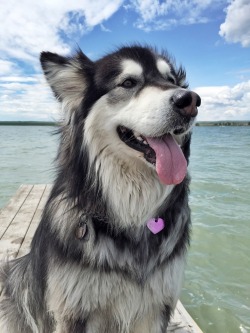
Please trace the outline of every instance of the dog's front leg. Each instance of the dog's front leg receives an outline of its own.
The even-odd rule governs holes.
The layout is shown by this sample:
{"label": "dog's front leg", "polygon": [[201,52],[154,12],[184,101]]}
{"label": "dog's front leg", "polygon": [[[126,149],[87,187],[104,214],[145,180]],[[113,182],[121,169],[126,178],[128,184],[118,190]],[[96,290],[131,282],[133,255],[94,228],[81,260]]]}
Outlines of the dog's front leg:
{"label": "dog's front leg", "polygon": [[86,331],[86,320],[80,319],[76,319],[60,318],[60,320],[59,317],[57,318],[56,327],[54,333],[85,333]]}
{"label": "dog's front leg", "polygon": [[146,316],[136,324],[133,333],[166,333],[169,320],[170,320],[170,316],[171,312],[170,307],[166,306],[166,308],[162,311],[155,311],[151,314]]}

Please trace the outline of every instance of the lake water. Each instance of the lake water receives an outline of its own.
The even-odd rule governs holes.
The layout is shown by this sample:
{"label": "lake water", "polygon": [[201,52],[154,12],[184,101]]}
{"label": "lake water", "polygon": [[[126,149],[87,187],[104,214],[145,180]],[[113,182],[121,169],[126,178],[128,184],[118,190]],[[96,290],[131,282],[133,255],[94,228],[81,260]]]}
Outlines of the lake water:
{"label": "lake water", "polygon": [[[190,170],[192,179],[190,203],[192,210],[193,229],[191,247],[189,253],[184,286],[181,297],[182,302],[205,333],[245,333],[250,332],[250,190],[250,127],[196,127],[193,134]],[[0,126],[0,206],[4,205],[22,183],[51,183],[54,176],[53,163],[56,153],[58,138],[52,134],[54,127],[10,126]]]}

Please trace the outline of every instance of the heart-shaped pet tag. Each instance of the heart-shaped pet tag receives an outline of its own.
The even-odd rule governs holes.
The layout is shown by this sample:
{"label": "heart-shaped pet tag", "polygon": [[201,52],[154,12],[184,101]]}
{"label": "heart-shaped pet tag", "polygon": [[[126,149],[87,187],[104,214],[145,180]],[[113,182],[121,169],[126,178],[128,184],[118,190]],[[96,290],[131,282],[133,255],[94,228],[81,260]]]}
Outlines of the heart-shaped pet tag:
{"label": "heart-shaped pet tag", "polygon": [[155,234],[159,233],[160,231],[164,229],[165,225],[165,223],[163,219],[161,218],[152,218],[147,222],[147,226],[152,233]]}

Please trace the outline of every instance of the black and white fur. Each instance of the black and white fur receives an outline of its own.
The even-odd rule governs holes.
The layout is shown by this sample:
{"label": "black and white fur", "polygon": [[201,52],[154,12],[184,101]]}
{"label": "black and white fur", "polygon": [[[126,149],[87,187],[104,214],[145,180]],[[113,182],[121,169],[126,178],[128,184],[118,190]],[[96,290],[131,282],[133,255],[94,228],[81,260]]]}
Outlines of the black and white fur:
{"label": "black and white fur", "polygon": [[[4,285],[4,299],[1,303],[0,314],[3,325],[1,332],[20,333],[165,333],[172,312],[175,307],[180,291],[190,228],[190,210],[188,205],[189,175],[179,185],[165,185],[160,182],[153,164],[146,160],[144,153],[127,145],[118,134],[117,129],[121,126],[130,130],[138,140],[143,140],[143,136],[159,137],[170,132],[180,145],[187,160],[190,152],[190,130],[194,122],[196,113],[192,114],[176,109],[172,98],[177,93],[186,93],[185,73],[182,68],[177,68],[166,52],[158,53],[153,48],[136,46],[124,47],[93,63],[80,51],[73,57],[64,57],[48,52],[41,53],[41,64],[48,82],[57,98],[62,104],[63,120],[60,130],[60,143],[57,161],[57,176],[38,228],[32,241],[30,253],[22,258],[9,262],[2,267],[1,278]],[[146,226],[147,219],[160,216],[165,219],[166,227],[155,236]],[[78,237],[82,224],[86,228],[82,237]]]}

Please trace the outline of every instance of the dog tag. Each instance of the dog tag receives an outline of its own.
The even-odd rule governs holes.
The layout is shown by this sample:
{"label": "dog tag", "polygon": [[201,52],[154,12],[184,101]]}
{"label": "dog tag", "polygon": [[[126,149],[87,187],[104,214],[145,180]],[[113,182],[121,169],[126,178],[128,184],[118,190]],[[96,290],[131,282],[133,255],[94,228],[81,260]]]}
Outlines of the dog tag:
{"label": "dog tag", "polygon": [[165,225],[165,223],[163,219],[159,218],[152,218],[147,222],[147,226],[152,233],[155,234],[159,233],[160,231],[164,229]]}
{"label": "dog tag", "polygon": [[77,239],[81,240],[87,236],[87,232],[88,232],[87,228],[87,224],[84,222],[80,222],[77,227],[75,231],[75,235]]}

